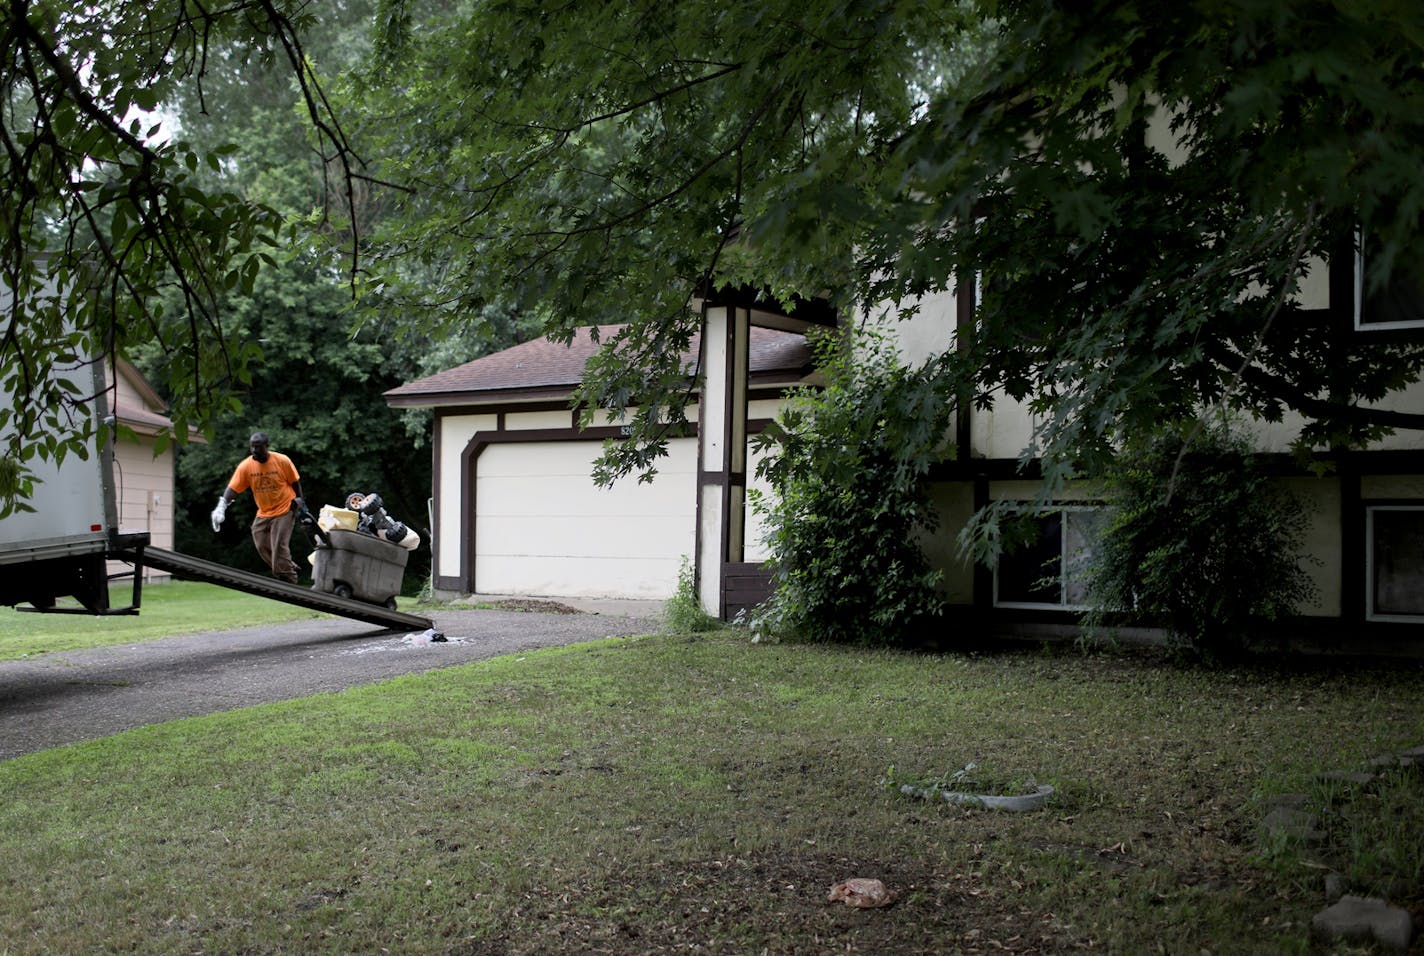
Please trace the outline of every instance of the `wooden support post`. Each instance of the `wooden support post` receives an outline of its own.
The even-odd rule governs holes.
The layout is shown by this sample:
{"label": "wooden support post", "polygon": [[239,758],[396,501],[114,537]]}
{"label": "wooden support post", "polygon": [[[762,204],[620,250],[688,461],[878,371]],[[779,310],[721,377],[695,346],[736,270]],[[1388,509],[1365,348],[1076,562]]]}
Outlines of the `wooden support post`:
{"label": "wooden support post", "polygon": [[698,591],[704,610],[721,618],[728,612],[723,588],[726,563],[741,563],[744,556],[747,471],[747,398],[750,326],[750,311],[744,307],[708,305],[704,308],[702,340],[702,384],[699,415],[698,509],[696,571]]}

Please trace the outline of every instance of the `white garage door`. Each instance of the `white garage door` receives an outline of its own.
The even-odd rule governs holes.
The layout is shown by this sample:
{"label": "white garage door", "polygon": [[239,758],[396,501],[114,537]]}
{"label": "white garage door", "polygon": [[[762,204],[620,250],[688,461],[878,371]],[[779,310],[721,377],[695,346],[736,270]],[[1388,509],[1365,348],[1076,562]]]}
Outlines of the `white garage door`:
{"label": "white garage door", "polygon": [[475,584],[479,593],[664,599],[673,594],[682,557],[691,558],[694,549],[696,440],[683,438],[670,443],[669,455],[659,462],[653,483],[640,483],[632,476],[608,488],[596,487],[589,476],[602,444],[595,441],[520,442],[491,444],[481,452],[476,465]]}

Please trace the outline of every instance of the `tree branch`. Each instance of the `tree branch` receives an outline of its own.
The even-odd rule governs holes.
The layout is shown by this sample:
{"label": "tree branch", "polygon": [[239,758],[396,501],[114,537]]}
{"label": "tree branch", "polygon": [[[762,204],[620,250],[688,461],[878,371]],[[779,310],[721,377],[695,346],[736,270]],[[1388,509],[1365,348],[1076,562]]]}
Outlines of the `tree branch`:
{"label": "tree branch", "polygon": [[1246,383],[1281,399],[1292,408],[1314,418],[1326,420],[1334,419],[1361,425],[1371,425],[1399,429],[1424,430],[1424,413],[1404,412],[1318,398],[1306,392],[1288,380],[1267,371],[1223,344],[1205,343],[1204,350],[1214,361],[1226,368],[1237,367],[1240,379]]}

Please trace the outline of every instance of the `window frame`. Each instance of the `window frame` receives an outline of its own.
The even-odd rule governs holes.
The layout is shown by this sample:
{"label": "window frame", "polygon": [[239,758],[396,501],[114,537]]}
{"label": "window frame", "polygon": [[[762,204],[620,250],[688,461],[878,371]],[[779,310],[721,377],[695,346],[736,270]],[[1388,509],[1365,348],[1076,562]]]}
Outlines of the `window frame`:
{"label": "window frame", "polygon": [[1365,592],[1365,621],[1370,622],[1419,624],[1424,623],[1424,612],[1417,614],[1377,613],[1375,609],[1376,580],[1375,565],[1375,516],[1377,512],[1424,512],[1424,501],[1416,503],[1400,502],[1387,502],[1369,503],[1364,506],[1365,528],[1364,580]]}
{"label": "window frame", "polygon": [[1058,564],[1058,588],[1060,599],[1057,603],[1022,601],[1001,601],[1000,596],[1000,563],[996,561],[992,569],[991,605],[996,609],[1069,612],[1080,613],[1090,610],[1090,605],[1067,603],[1069,584],[1067,574],[1071,564],[1068,548],[1070,537],[1068,531],[1070,520],[1067,515],[1073,513],[1092,513],[1105,516],[1109,509],[1105,504],[1094,502],[1070,502],[1058,503],[1045,507],[1036,507],[1025,501],[1014,503],[1022,505],[1023,512],[1031,512],[1035,518],[1056,514],[1065,515],[1060,527],[1060,534]]}
{"label": "window frame", "polygon": [[1382,332],[1417,329],[1424,329],[1424,319],[1373,322],[1365,320],[1365,257],[1363,231],[1356,228],[1353,255],[1353,327],[1356,332]]}

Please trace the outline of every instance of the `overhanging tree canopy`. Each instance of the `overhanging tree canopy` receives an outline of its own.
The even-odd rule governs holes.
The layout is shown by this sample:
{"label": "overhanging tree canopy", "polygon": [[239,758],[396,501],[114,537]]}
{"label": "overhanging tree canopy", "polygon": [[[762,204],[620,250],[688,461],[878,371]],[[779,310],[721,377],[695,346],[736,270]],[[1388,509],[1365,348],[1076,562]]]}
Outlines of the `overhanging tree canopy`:
{"label": "overhanging tree canopy", "polygon": [[698,289],[749,284],[782,298],[826,296],[848,310],[867,299],[867,245],[892,220],[901,220],[906,171],[896,143],[924,117],[927,104],[952,83],[981,41],[975,11],[950,4],[673,4],[642,2],[553,8],[536,3],[471,4],[429,21],[391,15],[385,63],[365,89],[362,114],[380,130],[388,130],[385,177],[417,185],[404,231],[386,238],[389,248],[444,265],[447,294],[434,299],[467,307],[499,292],[539,310],[555,333],[593,322],[624,321],[628,327],[587,377],[582,397],[592,405],[637,406],[632,442],[620,446],[604,477],[647,465],[669,424],[680,422],[687,380],[679,359],[699,321],[687,306]]}
{"label": "overhanging tree canopy", "polygon": [[175,140],[160,108],[186,83],[197,92],[226,68],[220,59],[228,53],[284,60],[303,92],[311,121],[338,169],[354,159],[302,53],[299,32],[309,20],[301,3],[238,0],[205,8],[176,0],[73,5],[35,0],[8,4],[0,14],[0,154],[0,283],[7,292],[0,321],[0,378],[14,402],[0,411],[0,422],[9,425],[0,471],[0,514],[29,490],[25,462],[90,449],[97,424],[82,408],[93,397],[75,383],[81,376],[45,375],[46,369],[70,370],[139,342],[157,343],[165,354],[163,369],[177,435],[231,407],[231,391],[246,382],[257,350],[223,314],[223,296],[250,290],[271,249],[279,247],[282,218],[274,209],[203,180],[202,171],[222,169],[237,147],[197,148]]}
{"label": "overhanging tree canopy", "polygon": [[[497,297],[537,314],[556,332],[589,321],[627,320],[628,332],[584,387],[588,401],[640,408],[633,435],[646,451],[677,416],[684,382],[677,358],[697,321],[685,304],[707,284],[755,285],[779,297],[827,297],[848,313],[883,300],[904,304],[978,273],[985,291],[970,347],[942,357],[942,373],[981,403],[1002,392],[1030,398],[1046,423],[1038,450],[1053,469],[1092,468],[1116,438],[1216,401],[1271,418],[1293,409],[1308,418],[1305,445],[1365,441],[1387,427],[1421,427],[1424,417],[1369,404],[1419,376],[1424,346],[1341,333],[1294,311],[1291,298],[1311,257],[1351,249],[1359,228],[1370,238],[1369,282],[1379,288],[1420,262],[1424,10],[1401,0],[1290,3],[1265,0],[1056,5],[1025,2],[657,2],[551,6],[529,0],[433,5],[387,0],[377,15],[380,57],[354,87],[346,118],[359,118],[383,179],[408,187],[404,227],[381,236],[371,289],[412,261],[440,281],[415,298],[439,317],[468,315]],[[5,20],[20,46],[7,77],[6,260],[85,196],[148,196],[157,182],[166,204],[137,204],[86,241],[155,254],[121,261],[124,292],[140,303],[148,291],[140,261],[172,261],[140,211],[162,207],[183,235],[207,242],[177,260],[241,282],[269,226],[260,210],[182,192],[183,152],[146,151],[113,123],[126,105],[190,69],[205,25],[245,31],[257,49],[289,49],[285,6],[236,4],[157,36],[137,4],[88,7],[65,27],[91,44],[66,46],[39,4]],[[31,65],[75,50],[112,67],[101,110],[60,69]],[[1172,157],[1143,145],[1149,123],[1169,125],[1181,149]],[[61,175],[18,177],[15,156],[42,156]],[[114,305],[115,325],[127,335],[150,320],[139,307]],[[635,444],[612,457],[609,474],[648,462]],[[78,176],[86,151],[113,174]],[[108,34],[124,38],[114,59],[96,49]],[[51,104],[30,120],[25,98]],[[81,31],[86,16],[109,25]]]}
{"label": "overhanging tree canopy", "polygon": [[[393,176],[421,184],[401,246],[449,264],[447,287],[475,300],[498,288],[543,309],[554,328],[614,317],[631,321],[616,354],[584,388],[593,403],[641,405],[639,437],[654,438],[678,392],[676,356],[695,321],[684,309],[692,291],[709,283],[752,284],[780,297],[827,296],[848,313],[885,299],[911,308],[916,296],[955,287],[956,276],[983,276],[983,299],[970,347],[942,357],[943,370],[983,404],[1002,393],[1029,399],[1046,423],[1037,448],[1053,470],[1095,467],[1118,437],[1218,402],[1272,420],[1291,410],[1304,416],[1303,447],[1362,442],[1389,428],[1424,426],[1424,416],[1370,405],[1419,376],[1424,348],[1418,341],[1344,335],[1294,308],[1295,292],[1312,259],[1351,253],[1360,227],[1371,239],[1367,280],[1376,288],[1423,261],[1418,227],[1424,200],[1424,9],[1409,3],[1162,2],[1081,4],[920,2],[656,3],[557,7],[517,1],[465,6],[429,22],[393,17],[386,71],[366,102],[392,133]],[[610,462],[614,472],[646,461],[626,448]],[[1152,125],[1171,150],[1146,145]]]}

